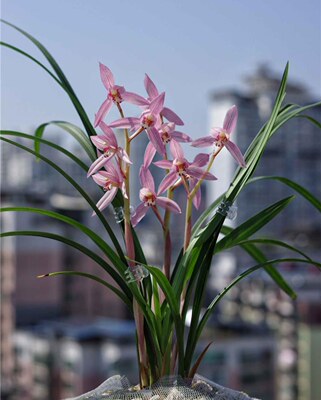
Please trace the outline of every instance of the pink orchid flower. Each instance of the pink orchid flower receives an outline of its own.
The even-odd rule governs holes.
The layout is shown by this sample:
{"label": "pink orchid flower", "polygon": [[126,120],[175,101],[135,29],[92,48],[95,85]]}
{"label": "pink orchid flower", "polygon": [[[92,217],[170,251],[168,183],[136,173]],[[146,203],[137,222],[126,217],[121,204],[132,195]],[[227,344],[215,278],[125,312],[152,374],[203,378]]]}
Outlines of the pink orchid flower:
{"label": "pink orchid flower", "polygon": [[[163,123],[158,130],[160,136],[165,146],[169,142],[171,150],[174,142],[183,142],[185,143],[193,141],[189,136],[181,132],[175,130],[175,125],[172,121],[168,123]],[[156,150],[152,142],[147,145],[144,157],[144,167],[147,168],[149,167],[156,153]]]}
{"label": "pink orchid flower", "polygon": [[[114,165],[110,161],[105,167],[107,171],[101,171],[96,174],[92,176],[93,179],[98,185],[103,187],[106,192],[98,202],[96,205],[99,210],[101,211],[107,207],[113,200],[117,193],[118,189],[121,189],[124,197],[128,198],[126,191],[125,186],[124,176],[119,167],[118,164]],[[92,214],[95,215],[95,213]]]}
{"label": "pink orchid flower", "polygon": [[135,227],[142,219],[146,214],[149,208],[153,209],[155,213],[158,213],[157,206],[159,206],[167,210],[177,213],[181,213],[181,210],[177,203],[172,200],[165,197],[158,196],[155,191],[155,184],[152,175],[148,169],[142,167],[140,174],[140,178],[142,187],[139,194],[140,200],[143,202],[139,204],[134,213],[131,220],[133,227]]}
{"label": "pink orchid flower", "polygon": [[244,168],[246,165],[244,158],[238,146],[230,140],[230,135],[234,130],[236,126],[238,116],[238,112],[237,108],[234,104],[227,112],[223,124],[223,128],[212,128],[210,134],[210,135],[203,137],[192,142],[192,146],[197,147],[207,147],[215,144],[218,148],[225,146],[234,158],[239,165]]}
{"label": "pink orchid flower", "polygon": [[111,128],[102,121],[98,124],[103,131],[103,135],[90,136],[90,138],[97,149],[103,151],[103,154],[98,157],[91,165],[87,174],[87,176],[90,176],[96,172],[104,166],[112,157],[117,156],[120,161],[120,159],[129,164],[132,164],[125,150],[118,146],[117,140],[115,135]]}
{"label": "pink orchid flower", "polygon": [[119,104],[124,101],[141,106],[145,106],[149,104],[149,102],[141,96],[137,94],[130,92],[126,91],[123,86],[115,85],[114,78],[113,74],[108,67],[101,63],[99,64],[100,70],[100,74],[102,82],[108,92],[106,100],[103,102],[96,115],[95,118],[94,126],[97,127],[107,114],[111,108],[113,103],[117,103]]}
{"label": "pink orchid flower", "polygon": [[192,178],[197,180],[201,179],[212,180],[218,179],[212,174],[208,172],[203,171],[202,166],[206,165],[209,159],[209,155],[202,153],[198,154],[194,159],[192,163],[188,162],[185,157],[183,150],[181,146],[178,142],[174,142],[173,147],[171,150],[173,155],[174,159],[173,161],[167,160],[163,160],[155,162],[154,164],[159,167],[170,171],[164,178],[160,184],[158,191],[159,194],[163,193],[167,189],[175,184],[178,179],[183,179],[188,180]]}
{"label": "pink orchid flower", "polygon": [[[144,85],[149,97],[148,96],[148,101],[150,102],[158,96],[159,94],[157,87],[147,74],[145,74]],[[175,112],[170,109],[166,107],[163,107],[161,111],[161,115],[167,119],[167,120],[176,124],[177,125],[184,125],[184,123],[181,119]]]}
{"label": "pink orchid flower", "polygon": [[165,155],[165,147],[160,136],[158,131],[156,127],[161,125],[161,120],[160,113],[163,107],[165,97],[165,93],[163,92],[151,101],[149,105],[149,108],[144,111],[139,118],[130,117],[128,118],[122,118],[112,122],[108,125],[113,128],[126,128],[131,130],[129,131],[136,131],[132,137],[134,137],[142,131],[145,130],[150,140],[153,144],[156,149],[161,155]]}

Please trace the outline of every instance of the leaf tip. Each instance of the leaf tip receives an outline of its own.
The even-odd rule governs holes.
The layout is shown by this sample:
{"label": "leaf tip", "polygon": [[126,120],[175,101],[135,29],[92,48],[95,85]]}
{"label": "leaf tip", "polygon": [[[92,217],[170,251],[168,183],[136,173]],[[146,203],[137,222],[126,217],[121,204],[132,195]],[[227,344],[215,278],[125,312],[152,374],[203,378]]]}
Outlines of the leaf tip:
{"label": "leaf tip", "polygon": [[41,278],[48,277],[51,275],[48,273],[46,274],[38,275],[37,278]]}

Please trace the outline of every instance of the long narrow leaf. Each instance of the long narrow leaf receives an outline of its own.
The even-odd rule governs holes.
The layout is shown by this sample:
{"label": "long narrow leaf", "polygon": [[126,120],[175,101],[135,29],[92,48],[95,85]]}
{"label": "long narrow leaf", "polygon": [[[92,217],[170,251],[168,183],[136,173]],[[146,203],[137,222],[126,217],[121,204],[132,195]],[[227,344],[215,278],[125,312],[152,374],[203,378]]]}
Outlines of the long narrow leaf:
{"label": "long narrow leaf", "polygon": [[106,281],[102,279],[95,275],[83,272],[77,271],[58,271],[56,272],[52,272],[37,276],[37,278],[53,277],[62,275],[65,276],[78,276],[87,278],[95,281],[103,285],[114,292],[116,294],[117,294],[120,299],[128,306],[129,310],[132,310],[132,304],[129,300],[127,296],[126,296],[119,290],[111,285]]}
{"label": "long narrow leaf", "polygon": [[107,272],[119,286],[127,296],[129,299],[129,301],[132,301],[132,297],[124,281],[116,271],[104,260],[94,252],[82,245],[70,239],[60,235],[48,232],[36,231],[11,231],[9,232],[4,232],[0,234],[0,237],[19,236],[26,236],[41,237],[51,239],[56,241],[61,242],[74,248],[86,255],[93,260]]}
{"label": "long narrow leaf", "polygon": [[[87,154],[91,161],[94,161],[96,158],[96,154],[93,148],[92,144],[84,132],[77,126],[71,123],[63,121],[51,121],[40,125],[35,131],[35,138],[42,138],[45,128],[51,125],[57,126],[67,132],[75,138]],[[40,153],[40,142],[35,140],[35,149],[36,153]]]}
{"label": "long narrow leaf", "polygon": [[28,58],[34,62],[48,73],[62,88],[63,86],[59,79],[43,64],[38,60],[29,54],[18,48],[5,42],[0,41],[0,45],[1,45],[19,53],[24,56]]}
{"label": "long narrow leaf", "polygon": [[[146,267],[156,280],[163,292],[170,308],[175,325],[176,332],[178,337],[182,337],[183,330],[183,326],[182,321],[180,315],[179,304],[179,300],[176,296],[169,282],[163,273],[157,268],[150,266],[146,265]],[[183,373],[184,365],[183,360],[184,362],[184,345],[181,340],[178,343],[178,352],[179,360],[178,373],[181,374]]]}
{"label": "long narrow leaf", "polygon": [[85,111],[72,88],[69,82],[61,69],[56,61],[45,47],[36,39],[31,35],[25,31],[18,27],[12,24],[7,21],[1,19],[1,23],[2,22],[16,30],[29,39],[41,52],[45,57],[55,72],[62,85],[64,89],[67,93],[71,100],[77,112],[83,123],[85,128],[88,135],[95,135],[96,133]]}
{"label": "long narrow leaf", "polygon": [[[88,236],[104,253],[110,260],[115,260],[115,255],[113,251],[107,243],[98,235],[93,231],[89,228],[76,220],[56,212],[37,208],[27,207],[6,207],[0,209],[0,212],[29,212],[38,214],[46,216],[63,222],[78,229]],[[119,272],[124,279],[124,273],[128,267],[125,264],[117,262],[115,265],[115,267]]]}
{"label": "long narrow leaf", "polygon": [[233,230],[222,239],[218,242],[215,248],[215,252],[219,252],[226,249],[236,246],[239,242],[249,238],[250,237],[264,226],[273,219],[293,200],[294,196],[290,196],[281,200],[266,208],[249,219]]}
{"label": "long narrow leaf", "polygon": [[[52,167],[64,177],[81,195],[88,203],[95,212],[105,228],[109,235],[118,253],[121,260],[126,264],[126,260],[124,256],[123,252],[113,231],[103,215],[97,207],[93,200],[90,197],[75,180],[70,177],[65,171],[52,161],[46,157],[40,154],[38,154],[33,150],[27,147],[6,138],[0,137],[0,140],[2,140],[26,151],[41,159]],[[115,256],[112,261],[117,263],[117,256]]]}
{"label": "long narrow leaf", "polygon": [[312,262],[312,260],[307,254],[300,250],[282,241],[268,238],[254,238],[256,239],[252,239],[239,242],[238,245],[241,246],[248,244],[259,244],[267,246],[270,245],[274,247],[282,247],[297,253],[302,256],[308,260]]}
{"label": "long narrow leaf", "polygon": [[269,180],[275,180],[280,182],[292,188],[293,189],[308,201],[319,211],[321,211],[321,201],[316,198],[313,194],[302,186],[291,180],[287,178],[279,176],[258,176],[260,177],[255,177],[249,180],[247,184],[258,182],[256,181]]}
{"label": "long narrow leaf", "polygon": [[50,141],[24,133],[15,131],[1,130],[0,131],[0,135],[18,137],[30,140],[37,142],[42,143],[49,146],[62,153],[68,157],[80,166],[83,170],[87,172],[89,168],[87,164],[84,163],[77,157],[75,155],[64,148]]}
{"label": "long narrow leaf", "polygon": [[297,258],[283,258],[279,259],[273,259],[263,263],[258,264],[246,270],[239,275],[216,296],[207,308],[207,309],[200,322],[198,326],[197,331],[195,336],[194,349],[199,338],[207,322],[215,307],[223,298],[229,290],[246,277],[256,271],[269,265],[282,263],[289,262],[295,262],[307,264],[315,266],[321,270],[321,263],[317,262],[313,260],[312,263],[309,260]]}
{"label": "long narrow leaf", "polygon": [[[285,280],[281,274],[272,264],[268,266],[264,267],[265,270],[279,287],[294,300],[296,297],[296,293]],[[255,244],[255,239],[253,240],[245,240],[237,243],[237,246],[239,246],[244,250],[256,261],[261,263],[267,261],[267,257],[264,254]],[[221,232],[224,234],[230,234],[233,230],[232,228],[224,226]],[[287,245],[287,246],[282,242],[278,241],[274,241],[275,245],[282,243],[284,248],[286,247],[292,250],[291,246]],[[311,259],[306,257],[304,253],[294,250],[298,253],[308,259],[311,260]]]}

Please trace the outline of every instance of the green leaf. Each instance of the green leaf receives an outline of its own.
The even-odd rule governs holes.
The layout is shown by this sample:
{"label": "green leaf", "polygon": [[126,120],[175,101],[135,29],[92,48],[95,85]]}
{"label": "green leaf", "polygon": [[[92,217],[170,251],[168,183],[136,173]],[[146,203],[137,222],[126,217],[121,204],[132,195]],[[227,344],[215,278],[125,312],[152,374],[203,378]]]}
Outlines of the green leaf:
{"label": "green leaf", "polygon": [[110,226],[103,215],[98,209],[96,205],[89,195],[82,188],[77,182],[73,179],[61,168],[55,163],[46,157],[40,154],[38,154],[33,150],[27,147],[6,138],[0,137],[0,139],[15,146],[24,150],[25,151],[37,156],[52,167],[64,177],[80,194],[87,202],[89,204],[100,220],[108,233],[114,245],[121,260],[126,264],[126,260],[122,250],[114,233]]}
{"label": "green leaf", "polygon": [[309,260],[297,258],[282,258],[276,259],[269,260],[263,263],[258,264],[246,270],[239,275],[215,297],[208,307],[199,324],[197,330],[195,337],[195,346],[209,318],[217,304],[221,301],[228,291],[247,276],[260,269],[273,264],[277,264],[287,262],[295,262],[308,264],[312,264],[318,268],[321,270],[321,263],[312,260],[312,263]]}
{"label": "green leaf", "polygon": [[304,257],[308,260],[312,261],[312,259],[306,254],[302,251],[297,249],[289,244],[282,241],[268,238],[254,238],[256,239],[246,240],[238,244],[239,246],[243,246],[245,244],[258,244],[276,246],[285,248],[297,253]]}
{"label": "green leaf", "polygon": [[205,294],[205,289],[208,279],[209,272],[211,267],[211,262],[218,234],[217,232],[216,236],[203,245],[197,259],[197,268],[195,268],[187,286],[186,297],[185,296],[182,315],[183,320],[185,321],[188,305],[194,285],[197,279],[192,307],[192,317],[186,347],[184,363],[184,368],[185,374],[188,374],[195,350],[194,343],[194,337],[199,322],[200,316]]}
{"label": "green leaf", "polygon": [[188,377],[191,379],[193,379],[203,359],[206,354],[206,353],[211,345],[212,345],[213,341],[211,341],[204,349],[200,355],[197,359],[195,363],[188,374]]}
{"label": "green leaf", "polygon": [[[183,326],[182,321],[180,316],[179,301],[174,292],[168,280],[164,274],[158,268],[146,265],[146,267],[156,280],[163,292],[170,308],[175,325],[176,332],[177,334],[177,338],[183,338]],[[178,363],[179,361],[178,369],[178,373],[182,374],[184,367],[184,344],[182,340],[178,340]]]}
{"label": "green leaf", "polygon": [[52,272],[37,276],[37,278],[53,277],[62,275],[67,276],[78,276],[87,278],[95,281],[103,285],[114,292],[116,294],[117,294],[120,299],[128,306],[129,310],[132,310],[132,304],[129,300],[127,296],[126,296],[119,290],[104,280],[95,275],[77,271],[59,271],[55,272]]}
{"label": "green leaf", "polygon": [[[95,135],[96,133],[85,111],[72,88],[66,77],[56,61],[45,47],[36,39],[31,35],[25,31],[18,27],[6,21],[1,19],[1,22],[13,28],[29,39],[41,52],[47,60],[55,72],[56,72],[57,76],[61,83],[61,85],[66,92],[70,98],[77,112],[83,123],[85,128],[88,135]],[[21,54],[25,53],[21,51]],[[32,59],[31,55],[29,58]],[[36,63],[39,65],[39,62]]]}
{"label": "green leaf", "polygon": [[27,231],[16,231],[4,232],[0,234],[0,237],[19,236],[26,236],[41,237],[50,239],[61,242],[74,248],[86,255],[93,260],[107,272],[114,280],[120,287],[127,296],[132,303],[132,297],[123,279],[110,265],[94,252],[82,245],[74,241],[63,236],[52,233],[39,231]]}
{"label": "green leaf", "polygon": [[265,180],[275,180],[280,182],[292,188],[293,189],[313,205],[317,210],[321,211],[321,202],[306,189],[302,186],[291,180],[287,178],[279,176],[258,176],[260,177],[255,177],[249,180],[248,184],[254,183],[258,181]]}
{"label": "green leaf", "polygon": [[[64,130],[75,138],[87,154],[91,161],[93,161],[97,158],[94,150],[92,144],[85,133],[77,126],[71,123],[63,121],[52,121],[40,125],[35,131],[35,138],[42,138],[44,131],[47,126],[53,125],[58,127]],[[40,153],[40,141],[35,141],[35,149],[36,153]]]}
{"label": "green leaf", "polygon": [[43,64],[38,60],[22,50],[8,43],[0,41],[0,45],[1,45],[19,53],[24,56],[28,58],[34,62],[47,72],[62,88],[64,88],[62,84],[58,78]]}
{"label": "green leaf", "polygon": [[39,138],[36,138],[35,136],[20,132],[15,131],[1,130],[0,131],[0,135],[9,136],[20,137],[47,145],[64,154],[71,159],[80,166],[83,170],[87,172],[89,168],[87,164],[83,163],[80,159],[70,152],[64,148],[50,141]]}
{"label": "green leaf", "polygon": [[88,236],[104,253],[107,256],[117,269],[123,278],[125,277],[124,273],[128,267],[124,263],[120,262],[118,257],[108,244],[98,235],[93,231],[89,228],[76,220],[53,211],[46,210],[37,208],[27,207],[6,207],[0,209],[0,212],[30,212],[46,216],[63,222],[78,229]]}
{"label": "green leaf", "polygon": [[[265,270],[279,287],[289,296],[294,299],[296,298],[296,294],[290,286],[284,279],[280,273],[273,265],[268,265],[270,266],[264,267]],[[256,242],[260,242],[254,239],[252,240],[245,240],[236,244],[239,246],[251,256],[254,260],[259,262],[263,262],[267,261],[267,258],[260,249],[258,249],[255,245]],[[266,239],[261,241],[267,243],[269,242],[275,245],[281,245],[302,255],[305,257],[307,256],[305,254],[280,241],[274,240],[270,240]],[[231,233],[233,230],[232,228],[225,226],[222,229],[222,233],[227,234]],[[308,258],[307,259],[312,260]]]}
{"label": "green leaf", "polygon": [[259,230],[274,218],[293,200],[294,196],[290,196],[281,200],[266,208],[249,219],[233,230],[222,239],[218,242],[215,248],[215,254],[221,251],[235,246],[241,241],[243,241],[251,236]]}
{"label": "green leaf", "polygon": [[201,227],[212,214],[219,205],[223,199],[225,195],[221,195],[204,211],[195,223],[192,230],[192,237],[194,237],[199,236],[202,231]]}
{"label": "green leaf", "polygon": [[298,115],[298,118],[303,118],[307,119],[314,124],[319,128],[321,129],[321,123],[314,118],[308,115]]}
{"label": "green leaf", "polygon": [[[264,266],[264,269],[270,276],[273,280],[279,287],[282,290],[293,299],[296,299],[297,296],[295,292],[291,287],[286,281],[278,270],[272,265]],[[247,242],[243,242],[240,246],[257,262],[262,263],[266,262],[268,260],[264,253],[253,244]]]}

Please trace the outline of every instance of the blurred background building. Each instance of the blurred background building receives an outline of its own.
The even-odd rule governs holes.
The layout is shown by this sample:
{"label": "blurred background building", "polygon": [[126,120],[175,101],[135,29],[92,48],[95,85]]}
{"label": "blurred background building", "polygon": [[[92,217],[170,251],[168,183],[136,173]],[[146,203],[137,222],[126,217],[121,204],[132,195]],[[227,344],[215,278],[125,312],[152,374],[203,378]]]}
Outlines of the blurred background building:
{"label": "blurred background building", "polygon": [[[24,236],[4,238],[1,251],[1,349],[2,399],[44,399],[53,400],[73,396],[91,389],[112,374],[126,374],[134,383],[137,378],[133,373],[135,362],[134,327],[125,308],[114,295],[96,283],[83,278],[67,276],[38,280],[35,276],[59,270],[73,270],[91,272],[106,277],[93,261],[78,251],[58,241]],[[321,278],[312,265],[304,267],[290,263],[279,269],[299,295],[296,301],[290,300],[278,290],[265,272],[258,273],[238,285],[224,300],[204,336],[204,345],[215,336],[215,344],[206,357],[200,372],[221,384],[246,391],[264,400],[317,400],[321,397],[317,374],[321,339]],[[68,182],[43,161],[35,162],[33,156],[3,141],[1,163],[2,207],[22,206],[49,209],[71,217],[87,225],[100,235],[105,235],[103,228],[97,219],[91,217],[90,209]],[[299,118],[286,125],[269,143],[256,175],[282,175],[303,185],[317,197],[321,199],[321,137],[319,129],[304,118]],[[261,66],[255,73],[247,78],[247,89],[243,91],[229,90],[211,95],[209,106],[210,126],[221,126],[226,110],[234,103],[239,108],[239,122],[232,138],[244,151],[269,116],[278,85],[274,72]],[[320,258],[320,214],[298,195],[294,202],[276,219],[265,228],[264,235],[283,240],[316,258]],[[2,231],[49,231],[54,235],[67,236],[70,240],[91,246],[92,250],[98,251],[83,234],[55,219],[32,213],[10,211],[1,214]],[[238,199],[238,217],[230,224],[238,225],[272,203],[294,192],[285,185],[272,179],[249,185]],[[256,263],[240,250],[216,258],[209,286],[208,299],[212,299],[239,271]],[[215,184],[204,187],[202,209],[226,189],[236,167],[234,160],[225,151],[213,173],[220,178]],[[67,158],[44,144],[41,154],[53,160],[85,188],[96,201],[101,195],[95,184],[85,177],[84,171]],[[138,227],[138,234],[144,238],[144,248],[151,263],[161,264],[162,251],[159,247],[161,231],[154,228],[154,219],[151,214]],[[287,93],[288,102],[304,104],[314,100],[302,85],[290,81]],[[111,228],[121,236],[113,214],[106,210]],[[271,258],[283,255],[285,251],[272,253],[270,248],[262,248],[263,252]],[[173,242],[177,252],[182,239],[175,235]],[[145,144],[142,139],[142,146],[137,149],[137,157],[142,157]],[[308,113],[313,117],[320,116],[320,107]],[[137,190],[133,206],[137,205],[139,182],[134,183]],[[28,141],[18,139],[22,145],[33,146]],[[70,150],[81,157],[77,146]],[[175,219],[172,224],[178,227],[183,223]],[[64,146],[64,142],[56,138],[55,142]],[[183,193],[177,192],[178,202]]]}

